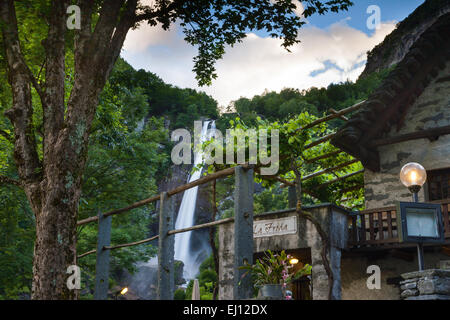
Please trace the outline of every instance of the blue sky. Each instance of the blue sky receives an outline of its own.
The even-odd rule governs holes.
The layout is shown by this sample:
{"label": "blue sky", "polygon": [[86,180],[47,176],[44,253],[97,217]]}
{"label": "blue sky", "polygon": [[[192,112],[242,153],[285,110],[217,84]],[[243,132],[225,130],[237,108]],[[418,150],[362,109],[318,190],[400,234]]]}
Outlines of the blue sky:
{"label": "blue sky", "polygon": [[374,32],[371,30],[367,29],[366,24],[367,17],[366,10],[371,5],[376,5],[380,7],[381,11],[381,17],[382,21],[394,21],[392,20],[400,21],[404,19],[425,1],[423,0],[353,0],[354,5],[346,11],[324,15],[317,15],[309,18],[310,23],[320,28],[325,28],[338,21],[350,18],[347,22],[349,26],[362,31],[370,35]]}
{"label": "blue sky", "polygon": [[[307,23],[299,32],[300,44],[291,48],[292,54],[281,48],[281,41],[267,37],[264,33],[248,33],[243,42],[232,48],[227,48],[224,58],[216,64],[218,77],[211,86],[198,88],[195,78],[195,74],[191,71],[193,66],[192,58],[196,55],[196,49],[184,42],[180,27],[175,25],[168,31],[144,25],[128,34],[122,55],[132,66],[138,69],[142,68],[155,73],[168,83],[181,87],[187,87],[202,90],[216,99],[222,107],[228,106],[232,101],[242,97],[250,98],[265,91],[279,91],[285,88],[307,89],[311,87],[325,87],[332,83],[356,79],[363,70],[366,60],[366,52],[382,41],[390,33],[394,30],[397,23],[405,18],[424,2],[424,0],[352,0],[355,4],[347,12],[331,13],[321,16],[317,15],[307,18]],[[377,30],[368,30],[366,22],[370,15],[366,9],[371,5],[376,5],[380,8],[381,24]],[[303,7],[298,6],[296,13],[300,15]]]}

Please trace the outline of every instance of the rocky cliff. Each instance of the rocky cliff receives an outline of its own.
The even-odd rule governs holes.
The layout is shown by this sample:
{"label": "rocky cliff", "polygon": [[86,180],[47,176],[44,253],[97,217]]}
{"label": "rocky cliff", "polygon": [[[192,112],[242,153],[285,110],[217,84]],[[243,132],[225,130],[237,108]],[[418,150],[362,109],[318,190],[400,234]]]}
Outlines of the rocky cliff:
{"label": "rocky cliff", "polygon": [[384,41],[369,52],[365,69],[360,76],[360,79],[374,72],[378,72],[394,65],[401,61],[414,43],[428,27],[429,27],[442,15],[450,11],[450,1],[446,0],[427,0],[404,20],[398,24],[396,29],[384,39]]}

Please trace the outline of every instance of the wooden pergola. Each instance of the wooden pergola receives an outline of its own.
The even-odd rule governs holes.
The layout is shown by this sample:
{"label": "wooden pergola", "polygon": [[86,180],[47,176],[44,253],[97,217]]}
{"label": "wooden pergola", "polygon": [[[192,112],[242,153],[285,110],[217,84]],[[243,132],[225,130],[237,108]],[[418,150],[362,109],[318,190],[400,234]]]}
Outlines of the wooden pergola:
{"label": "wooden pergola", "polygon": [[[337,177],[329,181],[321,183],[315,187],[316,190],[330,185],[339,181],[342,181],[360,174],[364,173],[364,169],[356,171],[340,176],[336,174],[336,173],[353,164],[360,162],[359,159],[354,158],[350,160],[321,170],[302,177],[301,181],[304,181],[326,174],[332,173]],[[298,129],[298,131],[308,129],[323,123],[337,118],[348,122],[348,117],[344,116],[358,110],[363,105],[365,101],[362,101],[351,106],[338,111],[334,109],[330,109],[330,114],[314,121],[305,126]],[[321,160],[330,158],[346,152],[339,149],[334,151],[327,153],[308,159],[304,159],[304,162],[308,164],[314,164]],[[320,146],[329,141],[336,136],[336,131],[325,135],[310,143],[305,146],[305,150]],[[270,177],[283,183],[282,187],[287,186],[295,186],[295,183],[276,177]],[[359,184],[360,185],[354,185],[342,190],[342,191],[347,192],[357,190],[363,188],[363,185]],[[309,195],[314,198],[319,199],[314,193],[315,190],[306,189],[302,189],[302,192]],[[343,199],[347,201],[351,199]]]}

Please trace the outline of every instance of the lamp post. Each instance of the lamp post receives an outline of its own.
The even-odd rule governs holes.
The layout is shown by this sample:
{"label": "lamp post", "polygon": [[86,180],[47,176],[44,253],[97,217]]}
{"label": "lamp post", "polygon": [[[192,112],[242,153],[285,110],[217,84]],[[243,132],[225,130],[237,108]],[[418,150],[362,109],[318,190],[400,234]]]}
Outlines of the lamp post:
{"label": "lamp post", "polygon": [[128,292],[128,288],[126,287],[125,287],[121,289],[116,291],[115,294],[115,300],[117,300],[119,295],[124,295]]}
{"label": "lamp post", "polygon": [[[427,177],[425,168],[418,163],[412,162],[403,166],[400,172],[400,179],[403,184],[409,189],[412,194],[413,202],[418,203],[418,193],[422,187],[425,182]],[[423,244],[421,240],[417,244],[418,257],[419,271],[424,271],[424,261]]]}

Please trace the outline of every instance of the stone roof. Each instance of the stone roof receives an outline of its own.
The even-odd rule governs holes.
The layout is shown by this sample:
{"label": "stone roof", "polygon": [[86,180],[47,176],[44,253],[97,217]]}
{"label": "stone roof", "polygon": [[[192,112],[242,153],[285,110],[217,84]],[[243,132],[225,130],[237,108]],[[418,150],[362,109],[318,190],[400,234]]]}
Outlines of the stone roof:
{"label": "stone roof", "polygon": [[332,144],[359,159],[367,169],[378,172],[380,168],[377,148],[371,147],[372,141],[382,137],[390,130],[393,125],[397,125],[397,130],[401,128],[403,121],[408,110],[432,80],[437,77],[439,71],[445,67],[446,62],[450,60],[450,12],[441,16],[432,26],[428,28],[414,44],[406,56],[388,76],[379,87],[363,104],[355,115],[342,127],[338,131],[331,141]]}

